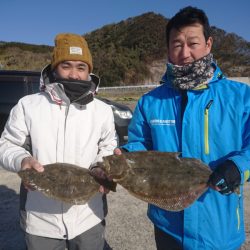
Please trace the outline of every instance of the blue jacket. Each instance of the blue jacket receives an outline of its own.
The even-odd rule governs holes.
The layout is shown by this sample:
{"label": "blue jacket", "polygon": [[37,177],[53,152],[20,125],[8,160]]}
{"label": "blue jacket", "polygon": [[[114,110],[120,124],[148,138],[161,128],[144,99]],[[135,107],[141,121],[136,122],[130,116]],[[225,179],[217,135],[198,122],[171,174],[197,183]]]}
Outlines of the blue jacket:
{"label": "blue jacket", "polygon": [[[168,81],[140,98],[136,107],[129,129],[129,142],[123,147],[129,151],[154,150],[172,152],[181,152],[183,157],[190,157],[199,158],[213,170],[226,159],[232,160],[238,168],[241,174],[241,184],[249,180],[250,160],[250,87],[245,84],[226,79],[222,74],[219,68],[215,65],[216,69],[213,78],[205,89],[187,91],[188,100],[182,121],[181,116],[181,96],[179,91],[172,88]],[[243,189],[242,185],[240,185],[240,194],[223,195],[209,188],[199,199],[188,208],[180,212],[173,212],[167,211],[153,205],[148,206],[148,216],[153,223],[162,230],[176,238],[185,249],[196,250],[194,249],[233,250],[238,249],[245,239],[244,224]]]}

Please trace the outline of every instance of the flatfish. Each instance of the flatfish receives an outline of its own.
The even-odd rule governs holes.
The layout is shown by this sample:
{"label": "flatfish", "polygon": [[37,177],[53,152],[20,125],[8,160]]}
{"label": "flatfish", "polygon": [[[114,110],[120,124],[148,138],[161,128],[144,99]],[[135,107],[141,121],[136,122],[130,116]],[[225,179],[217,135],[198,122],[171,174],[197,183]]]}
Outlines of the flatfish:
{"label": "flatfish", "polygon": [[211,171],[208,166],[201,162],[200,160],[192,158],[179,158],[179,153],[151,151],[143,151],[139,152],[124,153],[121,155],[113,155],[105,157],[100,165],[105,171],[109,177],[126,189],[134,196],[142,200],[155,205],[166,210],[173,211],[179,211],[188,207],[206,191],[208,187],[208,182]]}
{"label": "flatfish", "polygon": [[44,172],[38,172],[33,169],[28,169],[20,171],[18,173],[24,183],[26,183],[30,185],[47,196],[67,203],[74,204],[84,204],[93,196],[98,192],[100,185],[90,173],[89,169],[82,168],[75,165],[70,164],[66,163],[56,163],[52,164],[44,165]]}

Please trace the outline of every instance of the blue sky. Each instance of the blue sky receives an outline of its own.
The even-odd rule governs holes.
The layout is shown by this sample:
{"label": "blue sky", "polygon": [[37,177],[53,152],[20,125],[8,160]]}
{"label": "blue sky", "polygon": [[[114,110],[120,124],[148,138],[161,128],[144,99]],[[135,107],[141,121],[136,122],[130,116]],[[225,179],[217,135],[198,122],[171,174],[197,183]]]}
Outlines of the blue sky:
{"label": "blue sky", "polygon": [[207,14],[211,24],[226,31],[235,33],[250,42],[250,0],[155,0],[62,0],[0,0],[0,40],[9,42],[12,41],[37,44],[53,45],[54,38],[57,33],[64,32],[68,32],[82,34],[98,29],[107,24],[116,23],[127,18],[137,16],[150,11],[160,14],[168,18],[172,17],[179,9],[189,5],[195,6],[203,9]]}

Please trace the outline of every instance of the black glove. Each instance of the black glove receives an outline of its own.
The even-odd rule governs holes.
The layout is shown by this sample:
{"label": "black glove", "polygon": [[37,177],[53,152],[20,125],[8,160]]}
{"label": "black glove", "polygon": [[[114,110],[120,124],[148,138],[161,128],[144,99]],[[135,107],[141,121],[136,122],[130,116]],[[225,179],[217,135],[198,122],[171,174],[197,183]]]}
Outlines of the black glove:
{"label": "black glove", "polygon": [[116,190],[116,188],[117,184],[110,178],[109,178],[105,172],[101,167],[97,166],[93,166],[91,167],[90,168],[90,173],[98,183],[108,189],[113,191],[114,193]]}
{"label": "black glove", "polygon": [[237,167],[232,161],[228,160],[226,160],[226,161],[219,165],[210,176],[209,182],[212,186],[216,186],[220,189],[220,193],[225,195],[230,194],[235,191],[235,190],[240,184],[241,180],[241,176],[239,171]]}

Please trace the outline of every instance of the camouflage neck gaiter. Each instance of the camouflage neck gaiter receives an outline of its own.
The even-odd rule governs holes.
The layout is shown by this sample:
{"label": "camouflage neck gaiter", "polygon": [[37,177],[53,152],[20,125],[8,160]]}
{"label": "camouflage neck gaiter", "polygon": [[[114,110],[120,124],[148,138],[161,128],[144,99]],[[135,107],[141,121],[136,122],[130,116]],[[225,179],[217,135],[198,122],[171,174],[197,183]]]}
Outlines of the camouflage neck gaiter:
{"label": "camouflage neck gaiter", "polygon": [[189,64],[182,66],[174,65],[170,63],[167,63],[167,77],[170,82],[175,89],[185,90],[194,89],[202,86],[203,85],[207,84],[208,80],[213,76],[214,70],[212,66],[213,58],[213,56],[210,52],[209,54]]}

